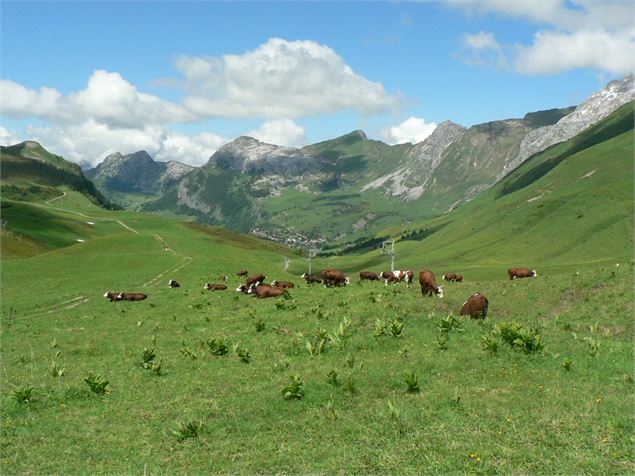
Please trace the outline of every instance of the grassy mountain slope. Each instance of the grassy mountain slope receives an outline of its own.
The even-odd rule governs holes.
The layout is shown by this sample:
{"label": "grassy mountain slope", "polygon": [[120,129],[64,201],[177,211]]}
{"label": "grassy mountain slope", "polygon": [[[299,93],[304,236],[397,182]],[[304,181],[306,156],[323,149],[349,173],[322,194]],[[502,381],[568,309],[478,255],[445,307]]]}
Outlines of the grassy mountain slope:
{"label": "grassy mountain slope", "polygon": [[[3,199],[30,200],[52,199],[56,194],[56,187],[66,187],[84,194],[96,203],[105,206],[109,205],[107,201],[95,187],[83,174],[79,166],[49,152],[36,142],[28,141],[8,147],[0,146],[0,153],[2,162],[1,175],[2,195]],[[58,190],[57,195],[63,193]]]}
{"label": "grassy mountain slope", "polygon": [[[418,268],[425,266],[445,272],[460,266],[464,271],[473,270],[478,278],[499,275],[509,266],[536,266],[555,270],[597,262],[607,263],[631,259],[633,247],[633,206],[634,188],[633,155],[633,101],[623,106],[604,120],[570,140],[554,146],[530,159],[489,190],[467,204],[444,216],[407,229],[399,228],[387,229],[382,235],[400,236],[414,230],[436,229],[422,240],[401,241],[397,246],[398,266]],[[364,254],[351,256],[345,260],[350,268],[385,267],[387,260],[376,251]]]}
{"label": "grassy mountain slope", "polygon": [[[156,473],[273,473],[466,473],[630,474],[634,473],[632,266],[586,267],[580,275],[569,273],[511,282],[499,278],[447,287],[444,299],[422,299],[418,290],[367,282],[333,290],[308,286],[282,269],[283,247],[251,238],[140,213],[101,210],[76,193],[69,193],[54,206],[41,204],[52,220],[89,220],[112,228],[84,243],[61,247],[28,259],[3,259],[0,364],[1,474]],[[297,282],[289,300],[258,300],[232,292],[205,292],[201,286],[219,274],[232,274],[229,285],[235,288],[239,268]],[[478,291],[490,297],[490,312],[485,322],[457,320],[445,333],[442,318],[457,312],[466,296]],[[524,353],[496,336],[495,326],[511,320],[523,325],[527,333],[537,333],[544,350]],[[146,292],[147,301],[110,303],[101,296],[105,290]],[[286,401],[281,394],[295,374],[302,380],[303,398]],[[92,393],[85,380],[93,372],[109,382],[107,395]],[[154,372],[141,366],[144,349],[154,349],[160,370]],[[223,339],[229,347],[226,356],[214,355],[208,345],[212,338]],[[400,338],[387,333],[376,336],[377,318],[397,330],[403,322]],[[326,335],[323,353],[310,355],[306,342],[317,344]],[[412,373],[419,389],[408,392],[405,380]],[[483,349],[484,336],[499,347],[495,352]],[[202,424],[198,435],[186,432],[189,423]],[[247,363],[236,354],[241,348],[250,351]],[[181,282],[182,288],[168,289],[170,277]],[[19,401],[27,388],[33,393],[29,403]],[[28,234],[31,225],[25,222],[20,230]],[[475,265],[468,253],[466,265]]]}

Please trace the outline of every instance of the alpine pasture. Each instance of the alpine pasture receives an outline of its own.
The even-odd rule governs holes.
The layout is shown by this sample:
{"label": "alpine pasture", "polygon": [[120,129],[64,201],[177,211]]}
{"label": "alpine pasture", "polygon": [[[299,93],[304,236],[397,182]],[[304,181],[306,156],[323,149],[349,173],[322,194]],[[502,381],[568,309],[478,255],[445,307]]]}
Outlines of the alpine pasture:
{"label": "alpine pasture", "polygon": [[[303,258],[275,244],[216,229],[145,214],[100,209],[76,192],[69,192],[52,203],[3,201],[3,216],[10,218],[12,208],[30,214],[13,233],[3,233],[2,290],[2,457],[1,474],[174,473],[579,473],[626,474],[634,472],[633,399],[633,260],[593,263],[571,260],[566,267],[543,270],[548,261],[510,264],[538,268],[538,278],[509,281],[505,267],[471,255],[464,269],[457,257],[451,268],[411,255],[414,272],[430,266],[440,283],[443,272],[461,272],[465,283],[444,283],[444,298],[422,298],[417,284],[409,290],[403,283],[387,287],[381,282],[358,282],[357,271],[386,269],[388,259],[373,251],[377,264],[369,267],[369,254],[348,256],[341,263],[354,282],[348,287],[307,286],[298,276],[307,268]],[[242,279],[234,275],[240,268],[296,283],[287,298],[259,300],[233,291]],[[476,291],[486,294],[491,306],[484,322],[457,316],[463,302]],[[139,302],[110,302],[102,296],[107,291],[145,292],[149,299]],[[202,286],[222,274],[230,275],[227,291],[205,291]],[[314,271],[337,262],[338,257],[313,261]],[[283,255],[292,258],[289,274],[283,270]],[[176,279],[182,287],[170,290],[167,280]],[[31,250],[18,257],[11,249]]]}

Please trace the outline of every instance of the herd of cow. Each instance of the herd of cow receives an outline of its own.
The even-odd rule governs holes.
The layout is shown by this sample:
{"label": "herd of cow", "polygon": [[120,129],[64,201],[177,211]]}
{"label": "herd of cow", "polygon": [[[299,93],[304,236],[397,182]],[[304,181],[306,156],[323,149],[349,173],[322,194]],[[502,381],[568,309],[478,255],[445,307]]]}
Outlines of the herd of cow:
{"label": "herd of cow", "polygon": [[[293,282],[275,280],[269,285],[263,283],[267,277],[263,274],[256,274],[249,276],[247,270],[236,273],[239,277],[245,277],[245,283],[241,284],[235,291],[254,295],[260,299],[280,296],[287,293],[287,289],[295,287]],[[384,280],[385,286],[399,282],[405,282],[408,288],[413,286],[414,272],[407,270],[376,272],[363,271],[359,273],[360,280],[378,281]],[[351,282],[350,278],[340,271],[333,268],[329,268],[322,271],[321,276],[305,273],[300,276],[309,284],[322,284],[326,287],[348,286]],[[459,314],[482,320],[486,317],[489,304],[488,300],[482,293],[477,293],[470,296],[463,304]],[[438,285],[432,271],[424,270],[419,273],[419,282],[423,296],[432,296],[443,297],[443,286]],[[113,292],[107,292],[103,295],[111,301],[137,301],[146,299],[148,295],[141,293]],[[511,268],[507,271],[510,280],[522,278],[537,277],[536,271],[525,268]],[[453,273],[442,275],[444,281],[463,283],[463,276]],[[228,289],[226,284],[205,283],[204,289],[215,291]],[[171,278],[168,283],[169,288],[177,288],[181,285]],[[225,282],[230,278],[224,274],[217,278]]]}

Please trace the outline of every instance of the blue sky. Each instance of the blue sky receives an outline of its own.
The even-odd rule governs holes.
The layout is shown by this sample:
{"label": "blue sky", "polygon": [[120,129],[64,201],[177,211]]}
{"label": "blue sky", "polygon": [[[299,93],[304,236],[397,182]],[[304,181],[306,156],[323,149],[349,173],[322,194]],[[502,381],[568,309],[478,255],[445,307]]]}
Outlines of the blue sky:
{"label": "blue sky", "polygon": [[162,160],[174,159],[196,164],[204,162],[218,146],[246,132],[266,141],[294,146],[321,141],[361,128],[371,137],[393,143],[422,140],[439,123],[448,119],[466,126],[488,121],[523,116],[526,112],[577,104],[611,80],[633,71],[633,3],[617,1],[608,7],[591,0],[578,1],[506,2],[499,0],[450,1],[438,2],[256,2],[240,3],[218,2],[2,2],[1,142],[33,138],[72,160],[94,163],[108,153],[145,148]]}

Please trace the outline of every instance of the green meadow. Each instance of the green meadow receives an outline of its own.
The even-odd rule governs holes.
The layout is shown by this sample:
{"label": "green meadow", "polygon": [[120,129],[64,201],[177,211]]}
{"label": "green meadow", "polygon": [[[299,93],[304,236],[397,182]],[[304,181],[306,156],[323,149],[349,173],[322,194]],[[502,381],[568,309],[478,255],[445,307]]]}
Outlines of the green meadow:
{"label": "green meadow", "polygon": [[[446,283],[444,299],[422,297],[418,289],[358,281],[353,271],[386,267],[389,260],[378,252],[317,260],[313,269],[332,264],[346,268],[354,278],[351,287],[329,289],[304,285],[298,275],[306,269],[304,258],[278,245],[222,230],[140,213],[102,210],[74,191],[50,203],[3,201],[3,246],[32,245],[25,253],[2,253],[1,399],[1,474],[189,473],[434,473],[627,474],[635,472],[633,404],[633,261],[620,248],[598,249],[594,241],[588,251],[551,259],[546,236],[542,252],[516,263],[525,254],[521,241],[507,240],[497,261],[490,249],[471,249],[463,237],[454,247],[436,249],[422,241],[418,252],[401,245],[397,262],[418,269],[429,266],[438,276],[447,271],[464,272],[466,283]],[[232,291],[241,282],[234,274],[240,268],[295,282],[287,298],[260,300]],[[489,314],[483,322],[457,316],[464,299],[478,291],[490,298]],[[508,281],[505,272],[509,264],[537,266],[538,278]],[[105,291],[134,291],[149,294],[144,302],[111,302],[102,297]],[[205,292],[202,285],[222,274],[230,275],[228,292]],[[171,277],[183,285],[175,290],[166,285]],[[496,229],[497,221],[483,225],[482,233]],[[283,256],[292,258],[288,274],[283,267]],[[623,233],[628,227],[605,232]],[[527,208],[529,216],[541,209]]]}

